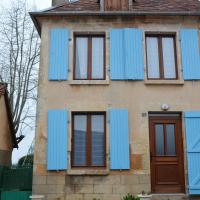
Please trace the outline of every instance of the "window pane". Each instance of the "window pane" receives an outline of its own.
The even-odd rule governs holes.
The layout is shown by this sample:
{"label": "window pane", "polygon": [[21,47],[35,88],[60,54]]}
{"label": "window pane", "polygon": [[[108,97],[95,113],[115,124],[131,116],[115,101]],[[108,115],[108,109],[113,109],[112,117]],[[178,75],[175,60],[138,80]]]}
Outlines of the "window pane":
{"label": "window pane", "polygon": [[147,37],[147,58],[148,74],[148,78],[152,78],[156,79],[160,78],[159,64],[159,60],[158,45],[158,38],[154,37]]}
{"label": "window pane", "polygon": [[167,124],[166,126],[167,142],[167,150],[166,154],[169,155],[173,156],[176,155],[175,140],[175,129],[174,124]]}
{"label": "window pane", "polygon": [[104,39],[99,37],[97,38],[98,37],[94,38],[96,37],[92,38],[92,78],[95,79],[103,79],[104,77]]}
{"label": "window pane", "polygon": [[75,116],[74,117],[74,153],[73,158],[74,158],[73,162],[75,166],[81,166],[86,165],[86,137],[87,123],[87,119],[86,115],[77,115]]}
{"label": "window pane", "polygon": [[164,131],[163,126],[162,124],[159,124],[155,125],[156,143],[156,154],[160,156],[163,155],[164,155]]}
{"label": "window pane", "polygon": [[82,37],[77,37],[76,40],[76,69],[76,73],[75,75],[76,79],[87,79],[87,73],[88,57],[88,38]]}
{"label": "window pane", "polygon": [[104,116],[102,115],[92,115],[91,122],[92,120],[92,151],[91,149],[92,165],[95,166],[102,166],[104,165],[105,147],[105,141],[104,124]]}
{"label": "window pane", "polygon": [[175,63],[174,46],[174,39],[171,37],[164,37],[166,38],[162,38],[163,57],[164,73],[164,78],[176,78],[176,72]]}

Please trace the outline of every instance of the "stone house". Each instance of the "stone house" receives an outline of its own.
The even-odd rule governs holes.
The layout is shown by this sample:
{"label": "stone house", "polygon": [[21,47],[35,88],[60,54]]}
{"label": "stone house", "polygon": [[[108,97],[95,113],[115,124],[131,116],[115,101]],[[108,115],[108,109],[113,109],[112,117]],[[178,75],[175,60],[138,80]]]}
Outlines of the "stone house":
{"label": "stone house", "polygon": [[33,193],[45,195],[47,199],[84,200],[91,200],[95,198],[102,200],[118,200],[128,193],[137,194],[142,191],[154,193],[153,199],[176,199],[180,199],[187,195],[200,195],[200,71],[199,38],[200,2],[196,0],[75,0],[68,1],[59,0],[54,0],[51,8],[42,11],[29,13],[41,37],[41,54],[38,96],[36,137],[34,163]]}
{"label": "stone house", "polygon": [[11,164],[11,160],[12,152],[13,148],[17,148],[18,147],[16,137],[13,128],[13,124],[12,119],[10,106],[8,97],[8,93],[6,87],[6,85],[2,83],[0,83],[0,167],[10,166]]}

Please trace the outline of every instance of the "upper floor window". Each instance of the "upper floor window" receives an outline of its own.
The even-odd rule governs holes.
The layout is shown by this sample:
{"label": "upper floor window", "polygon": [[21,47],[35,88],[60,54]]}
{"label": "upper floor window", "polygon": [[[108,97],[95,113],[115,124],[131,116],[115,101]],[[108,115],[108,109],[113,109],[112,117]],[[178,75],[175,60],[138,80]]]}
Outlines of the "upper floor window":
{"label": "upper floor window", "polygon": [[75,42],[74,59],[75,57],[74,70],[74,79],[79,80],[104,80],[105,78],[105,35],[103,34],[75,34],[75,39],[74,37]]}
{"label": "upper floor window", "polygon": [[175,34],[147,34],[146,37],[146,45],[147,65],[147,75],[148,79],[177,79],[177,68],[176,55]]}
{"label": "upper floor window", "polygon": [[99,113],[101,112],[93,113],[89,113],[91,112],[87,113],[73,113],[72,120],[73,118],[72,139],[72,166],[75,167],[104,167],[105,165],[105,155],[106,143],[105,126],[106,128],[105,122],[106,124],[105,117],[105,113]]}

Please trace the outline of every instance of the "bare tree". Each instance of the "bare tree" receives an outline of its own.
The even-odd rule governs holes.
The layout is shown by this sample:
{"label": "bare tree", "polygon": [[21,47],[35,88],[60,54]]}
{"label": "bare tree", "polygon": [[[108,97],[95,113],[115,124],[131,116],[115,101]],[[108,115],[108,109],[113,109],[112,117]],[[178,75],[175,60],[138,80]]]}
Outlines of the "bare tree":
{"label": "bare tree", "polygon": [[28,13],[28,6],[26,0],[13,0],[8,8],[2,8],[0,22],[0,81],[8,83],[9,96],[13,119],[15,132],[18,137],[19,141],[23,138],[23,134],[27,127],[31,128],[32,125],[35,118],[34,109],[36,97],[37,80],[38,74],[39,50],[39,38],[31,20]]}

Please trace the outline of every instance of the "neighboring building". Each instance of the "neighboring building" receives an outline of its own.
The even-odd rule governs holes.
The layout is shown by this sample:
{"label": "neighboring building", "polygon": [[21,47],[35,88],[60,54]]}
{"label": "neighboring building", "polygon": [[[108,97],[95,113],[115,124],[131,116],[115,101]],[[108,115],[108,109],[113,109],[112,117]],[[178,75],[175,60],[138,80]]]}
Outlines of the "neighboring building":
{"label": "neighboring building", "polygon": [[10,105],[8,97],[8,93],[6,87],[6,85],[2,83],[0,83],[0,166],[10,166],[11,164],[11,160],[12,152],[13,148],[17,148],[18,147],[16,137],[13,129],[13,125],[11,112]]}
{"label": "neighboring building", "polygon": [[41,36],[41,54],[37,114],[37,122],[34,163],[34,170],[33,193],[46,195],[47,199],[84,200],[91,200],[95,198],[102,200],[118,200],[128,193],[137,194],[144,190],[163,195],[154,195],[155,199],[180,199],[187,194],[194,195],[200,195],[200,59],[199,38],[200,2],[196,0],[91,0],[64,1],[53,2],[53,7],[47,10],[39,12],[32,12],[31,16]]}

